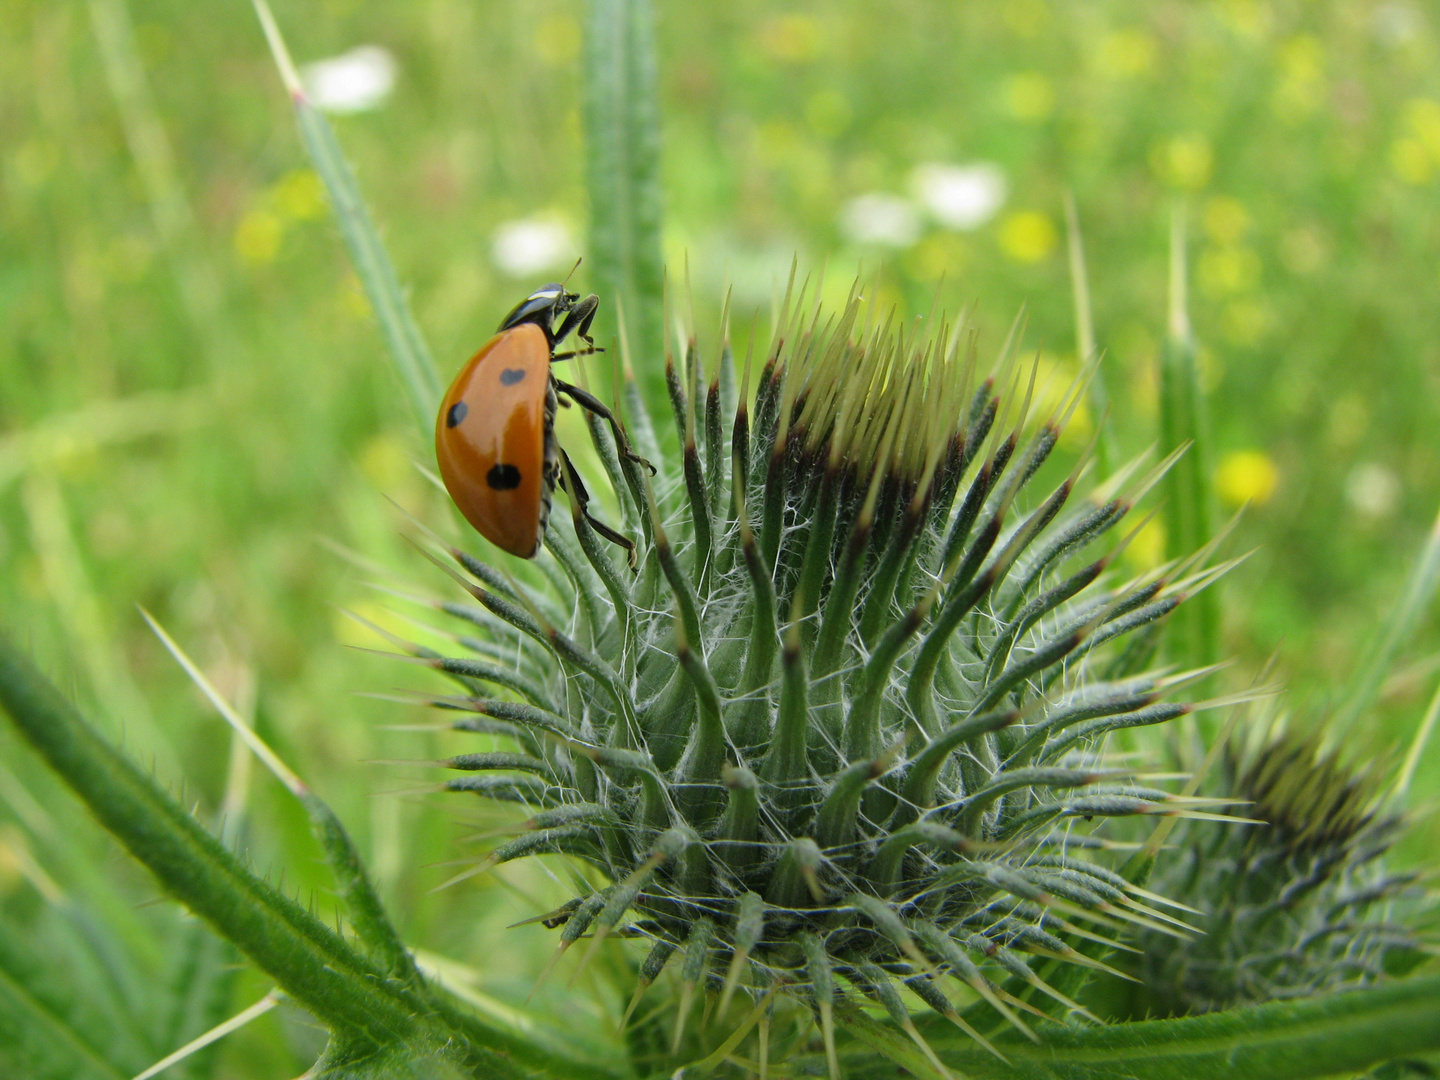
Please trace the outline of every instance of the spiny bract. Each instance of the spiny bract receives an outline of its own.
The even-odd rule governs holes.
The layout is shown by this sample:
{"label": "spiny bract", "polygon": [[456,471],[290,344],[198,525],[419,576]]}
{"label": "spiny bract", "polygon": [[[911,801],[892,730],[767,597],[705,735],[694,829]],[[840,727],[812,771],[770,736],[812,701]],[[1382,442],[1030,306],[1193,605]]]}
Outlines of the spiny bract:
{"label": "spiny bract", "polygon": [[974,332],[942,320],[932,332],[875,320],[858,294],[830,314],[791,280],[750,401],[751,356],[739,378],[726,340],[707,385],[692,337],[683,372],[667,359],[668,391],[683,453],[678,466],[662,451],[632,375],[623,380],[630,438],[659,471],[653,481],[591,416],[590,435],[642,560],[636,577],[578,515],[566,536],[552,523],[545,556],[523,570],[529,586],[453,547],[454,576],[477,602],[436,605],[471,626],[462,658],[409,649],[465,686],[462,695],[428,700],[466,714],[453,728],[497,737],[492,750],[452,757],[449,789],[525,805],[534,815],[471,873],[525,855],[561,851],[594,867],[593,889],[546,917],[565,949],[589,932],[592,950],[612,931],[652,939],[636,998],[677,950],[682,956],[677,1045],[696,989],[756,995],[780,988],[814,1007],[834,1069],[833,1012],[848,993],[877,1001],[916,1040],[898,986],[972,1031],[946,995],[951,976],[1018,1028],[1032,989],[1079,1008],[1032,969],[1028,955],[1095,965],[1061,938],[1094,935],[1075,924],[1170,926],[1105,859],[1115,844],[1088,822],[1115,816],[1187,813],[1207,801],[1177,797],[1101,760],[1098,742],[1109,732],[1169,721],[1196,707],[1162,700],[1198,673],[1145,672],[1159,621],[1218,572],[1197,557],[1127,581],[1114,576],[1127,514],[1172,461],[1127,466],[1082,501],[1073,496],[1089,454],[1041,498],[1028,491],[1086,393],[1082,374],[1040,423],[1029,422],[1046,389],[1008,340],[990,378],[979,375]]}

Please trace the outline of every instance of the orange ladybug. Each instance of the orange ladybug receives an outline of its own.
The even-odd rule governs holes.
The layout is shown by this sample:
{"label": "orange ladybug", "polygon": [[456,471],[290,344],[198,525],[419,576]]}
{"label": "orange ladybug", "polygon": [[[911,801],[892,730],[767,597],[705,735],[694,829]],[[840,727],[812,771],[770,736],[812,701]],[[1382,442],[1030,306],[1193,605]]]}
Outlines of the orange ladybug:
{"label": "orange ladybug", "polygon": [[[436,451],[441,478],[460,511],[475,529],[506,552],[531,559],[542,545],[555,485],[566,488],[565,475],[575,478],[572,494],[589,524],[601,535],[625,549],[633,565],[634,542],[589,515],[588,494],[554,435],[554,417],[562,394],[610,423],[622,454],[648,465],[632,451],[613,413],[593,395],[553,376],[552,362],[600,352],[588,333],[599,302],[594,293],[583,298],[553,282],[532,293],[503,320],[498,331],[462,368],[442,400],[436,426]],[[555,347],[573,332],[586,346],[558,354]]]}

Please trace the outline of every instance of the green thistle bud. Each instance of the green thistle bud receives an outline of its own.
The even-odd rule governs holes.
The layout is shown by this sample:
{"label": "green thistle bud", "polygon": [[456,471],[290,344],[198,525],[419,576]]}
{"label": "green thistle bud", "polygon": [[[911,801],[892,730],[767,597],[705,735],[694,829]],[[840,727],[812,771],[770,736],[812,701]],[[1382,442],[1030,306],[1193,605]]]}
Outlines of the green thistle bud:
{"label": "green thistle bud", "polygon": [[1038,989],[1068,1009],[1080,1009],[1028,966],[1026,954],[1090,963],[1058,937],[1085,919],[1113,928],[1136,913],[1126,882],[1106,865],[1105,817],[1185,813],[1191,802],[1104,767],[1093,747],[1106,732],[1166,722],[1192,709],[1163,699],[1189,677],[1143,672],[1145,648],[1127,648],[1127,634],[1155,626],[1214,573],[1186,563],[1128,581],[1116,572],[1127,515],[1171,462],[1125,468],[1085,500],[1075,494],[1089,456],[1037,493],[1044,468],[1086,390],[1083,375],[1037,423],[1036,374],[1008,341],[991,377],[980,374],[973,331],[941,320],[931,332],[875,319],[856,294],[835,314],[807,301],[792,281],[757,373],[721,345],[707,387],[694,339],[666,373],[681,459],[665,459],[632,378],[624,385],[629,437],[659,469],[653,480],[593,417],[589,431],[617,498],[605,513],[637,542],[637,575],[577,511],[568,529],[552,520],[546,547],[522,584],[454,548],[455,576],[476,602],[437,605],[484,631],[454,638],[473,655],[429,660],[465,688],[432,703],[463,714],[455,728],[502,736],[495,752],[451,759],[466,774],[447,787],[533,808],[524,833],[494,849],[483,866],[550,850],[587,862],[607,885],[545,919],[565,926],[560,948],[590,932],[589,952],[618,931],[653,940],[638,995],[673,955],[682,987],[672,1046],[696,1023],[695,994],[762,997],[778,987],[817,1012],[834,1067],[832,1020],[841,1002],[876,1001],[895,1014],[903,985],[988,1045],[948,1001],[944,984],[980,997],[1022,1030],[1013,996]]}
{"label": "green thistle bud", "polygon": [[1164,1016],[1213,1011],[1237,1005],[1295,997],[1372,982],[1414,953],[1416,938],[1394,915],[1414,877],[1388,871],[1385,854],[1403,830],[1403,817],[1388,807],[1383,783],[1375,767],[1356,769],[1337,750],[1325,750],[1322,731],[1295,731],[1280,727],[1263,730],[1247,747],[1224,758],[1224,785],[1257,824],[1197,821],[1183,823],[1176,852],[1158,866],[1157,886],[1201,910],[1193,922],[1206,933],[1184,944],[1152,934],[1142,938],[1137,972],[1145,982],[1145,1012]]}

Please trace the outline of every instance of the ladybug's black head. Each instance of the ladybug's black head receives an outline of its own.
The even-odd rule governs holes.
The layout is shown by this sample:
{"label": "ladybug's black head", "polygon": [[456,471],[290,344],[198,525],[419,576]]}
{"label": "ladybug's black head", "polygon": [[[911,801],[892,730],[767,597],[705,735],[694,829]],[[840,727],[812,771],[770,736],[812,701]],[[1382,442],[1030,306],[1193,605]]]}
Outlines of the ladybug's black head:
{"label": "ladybug's black head", "polygon": [[509,313],[498,328],[501,332],[527,322],[537,323],[548,331],[555,319],[572,309],[579,298],[578,294],[566,292],[560,283],[549,283],[534,292]]}

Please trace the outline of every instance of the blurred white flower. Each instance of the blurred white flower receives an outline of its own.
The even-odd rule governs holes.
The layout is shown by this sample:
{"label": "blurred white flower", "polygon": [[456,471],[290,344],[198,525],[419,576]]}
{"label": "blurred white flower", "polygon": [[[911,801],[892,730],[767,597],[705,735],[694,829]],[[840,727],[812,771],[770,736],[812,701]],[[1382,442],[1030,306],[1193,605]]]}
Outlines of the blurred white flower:
{"label": "blurred white flower", "polygon": [[1355,465],[1347,476],[1345,484],[1345,498],[1352,508],[1362,516],[1377,518],[1387,516],[1395,510],[1401,493],[1400,481],[1393,471],[1378,463],[1366,462]]}
{"label": "blurred white flower", "polygon": [[1423,21],[1420,14],[1412,4],[1398,1],[1380,4],[1372,13],[1372,28],[1376,39],[1385,45],[1393,47],[1403,46],[1414,40],[1423,27]]}
{"label": "blurred white flower", "polygon": [[964,165],[930,163],[919,166],[912,173],[912,185],[918,199],[940,224],[956,230],[973,230],[993,218],[1004,203],[1007,195],[1005,174],[999,166],[986,161]]}
{"label": "blurred white flower", "polygon": [[363,45],[337,56],[305,65],[301,74],[308,98],[319,109],[334,113],[355,113],[375,109],[388,97],[393,88],[397,73],[397,62],[389,51],[377,45]]}
{"label": "blurred white flower", "polygon": [[843,234],[852,242],[900,248],[913,244],[920,234],[920,220],[915,208],[909,200],[897,195],[877,192],[864,194],[851,199],[842,208],[840,227]]}
{"label": "blurred white flower", "polygon": [[543,271],[564,266],[574,260],[575,244],[570,232],[563,224],[552,220],[536,219],[523,219],[503,223],[496,230],[492,244],[491,254],[494,264],[506,275],[516,278],[525,278]]}

